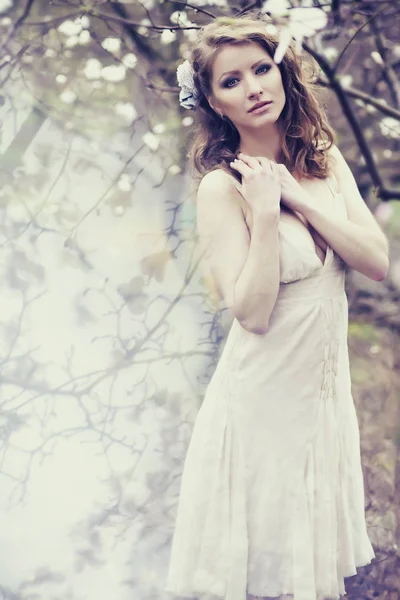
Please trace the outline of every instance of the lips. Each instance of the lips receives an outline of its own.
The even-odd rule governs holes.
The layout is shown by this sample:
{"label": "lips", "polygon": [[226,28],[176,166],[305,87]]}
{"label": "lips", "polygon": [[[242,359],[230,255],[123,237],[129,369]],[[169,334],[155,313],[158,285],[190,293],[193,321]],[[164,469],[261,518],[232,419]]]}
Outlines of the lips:
{"label": "lips", "polygon": [[256,109],[262,106],[267,105],[271,103],[271,101],[265,101],[267,102],[262,102],[258,103],[251,108],[248,112],[251,112]]}

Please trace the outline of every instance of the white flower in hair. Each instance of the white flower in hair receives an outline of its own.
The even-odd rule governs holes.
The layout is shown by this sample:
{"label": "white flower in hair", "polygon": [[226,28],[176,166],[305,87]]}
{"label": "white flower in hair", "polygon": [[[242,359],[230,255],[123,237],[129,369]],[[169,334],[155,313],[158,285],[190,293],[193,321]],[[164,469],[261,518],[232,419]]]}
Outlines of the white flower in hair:
{"label": "white flower in hair", "polygon": [[196,88],[194,83],[193,72],[190,62],[186,59],[182,64],[178,65],[176,73],[179,86],[181,87],[179,98],[180,105],[187,109],[194,110],[199,96],[198,90]]}

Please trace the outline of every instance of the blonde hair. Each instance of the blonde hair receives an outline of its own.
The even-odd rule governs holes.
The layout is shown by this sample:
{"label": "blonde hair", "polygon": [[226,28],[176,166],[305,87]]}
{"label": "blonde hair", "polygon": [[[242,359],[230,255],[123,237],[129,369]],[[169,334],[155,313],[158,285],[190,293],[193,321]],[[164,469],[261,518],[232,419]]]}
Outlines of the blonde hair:
{"label": "blonde hair", "polygon": [[[268,23],[264,15],[251,13],[235,17],[219,17],[199,30],[198,38],[190,59],[194,73],[194,82],[200,93],[188,156],[193,176],[197,177],[217,168],[221,168],[241,180],[240,175],[228,165],[235,157],[239,147],[240,139],[238,131],[230,120],[222,119],[210,106],[207,99],[212,93],[211,81],[213,60],[222,46],[227,44],[242,45],[252,42],[260,44],[272,58],[278,45],[278,39],[267,31],[266,27]],[[310,56],[306,61],[304,55],[298,56],[290,44],[279,66],[287,101],[280,116],[283,134],[281,153],[282,161],[291,172],[295,172],[303,177],[325,178],[329,172],[327,151],[335,142],[335,135],[327,120],[324,109],[318,101],[314,92],[316,87],[313,81],[316,63]]]}

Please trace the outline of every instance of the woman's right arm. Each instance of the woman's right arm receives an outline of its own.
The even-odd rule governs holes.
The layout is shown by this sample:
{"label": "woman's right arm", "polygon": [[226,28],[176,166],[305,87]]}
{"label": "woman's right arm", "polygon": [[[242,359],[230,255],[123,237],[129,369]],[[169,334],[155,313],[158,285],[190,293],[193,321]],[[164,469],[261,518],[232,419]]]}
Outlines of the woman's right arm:
{"label": "woman's right arm", "polygon": [[251,235],[249,235],[241,207],[240,193],[224,172],[219,169],[206,174],[201,181],[197,193],[197,226],[201,245],[205,253],[204,257],[209,266],[219,291],[236,318],[245,329],[256,334],[263,334],[267,332],[270,317],[278,295],[280,282],[278,225],[280,216],[273,212],[264,211],[262,215],[253,216]]}

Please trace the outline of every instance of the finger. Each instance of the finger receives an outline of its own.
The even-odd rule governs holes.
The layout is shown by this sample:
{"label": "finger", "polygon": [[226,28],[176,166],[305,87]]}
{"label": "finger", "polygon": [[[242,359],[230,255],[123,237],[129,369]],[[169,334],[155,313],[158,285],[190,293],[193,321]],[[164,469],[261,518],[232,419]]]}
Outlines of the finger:
{"label": "finger", "polygon": [[259,170],[260,168],[260,163],[257,157],[253,157],[240,153],[238,154],[240,160],[241,160],[255,170]]}
{"label": "finger", "polygon": [[250,173],[254,171],[255,170],[251,168],[241,160],[240,159],[236,159],[230,163],[230,167],[237,169],[241,174],[245,176],[250,174]]}
{"label": "finger", "polygon": [[263,168],[269,171],[271,170],[271,165],[270,160],[265,157],[261,156],[257,158]]}

